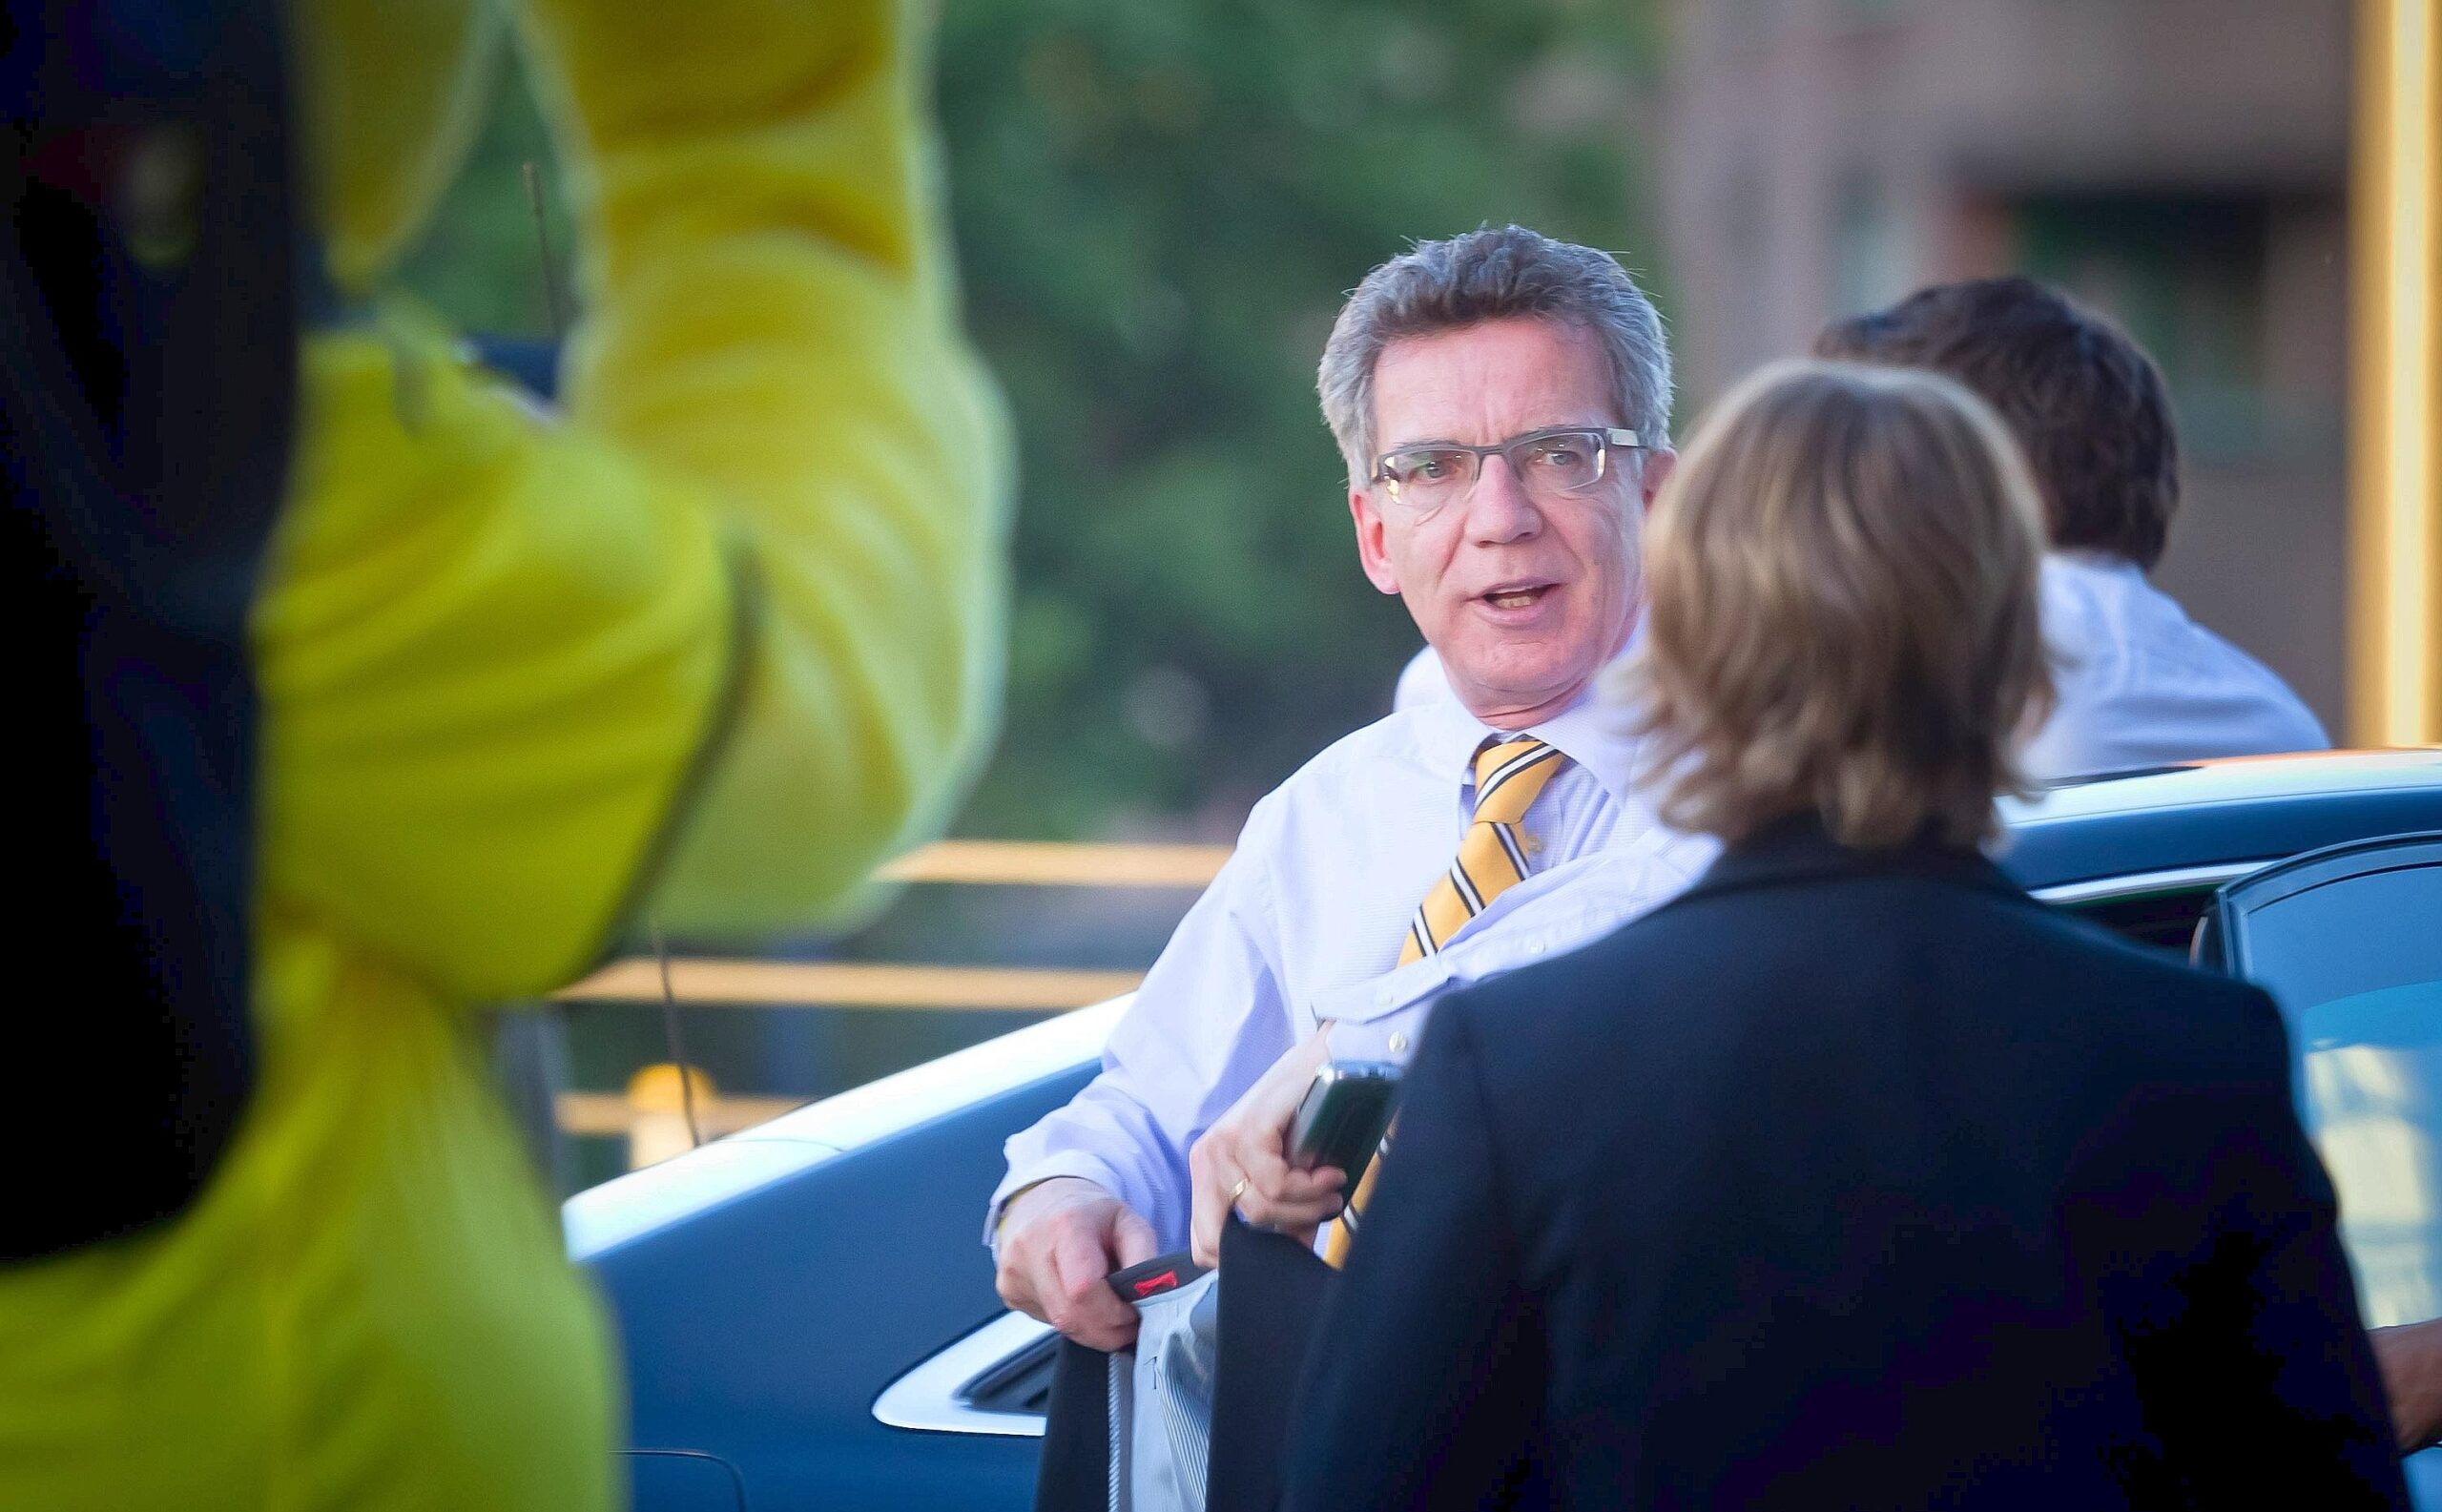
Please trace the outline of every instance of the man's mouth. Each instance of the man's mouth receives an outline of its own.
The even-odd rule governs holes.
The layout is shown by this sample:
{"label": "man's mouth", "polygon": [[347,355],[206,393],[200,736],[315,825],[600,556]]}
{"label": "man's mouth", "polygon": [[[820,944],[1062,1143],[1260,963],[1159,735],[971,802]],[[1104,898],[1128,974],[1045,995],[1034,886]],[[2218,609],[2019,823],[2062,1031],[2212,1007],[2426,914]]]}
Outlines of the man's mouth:
{"label": "man's mouth", "polygon": [[1545,582],[1533,582],[1499,586],[1479,595],[1480,599],[1495,608],[1506,610],[1528,609],[1537,603],[1556,585]]}

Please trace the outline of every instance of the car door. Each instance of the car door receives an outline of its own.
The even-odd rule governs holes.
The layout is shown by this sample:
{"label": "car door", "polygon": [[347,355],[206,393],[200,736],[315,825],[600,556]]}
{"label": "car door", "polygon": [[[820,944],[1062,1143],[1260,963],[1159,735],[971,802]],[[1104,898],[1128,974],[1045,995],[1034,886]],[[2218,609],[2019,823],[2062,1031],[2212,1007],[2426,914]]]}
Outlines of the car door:
{"label": "car door", "polygon": [[[2421,834],[2350,843],[2292,858],[2227,884],[2217,901],[2211,926],[2225,967],[2263,985],[2280,1005],[2291,1040],[2300,1117],[2326,1161],[2340,1197],[2342,1233],[2353,1262],[2365,1321],[2378,1327],[2442,1316],[2442,834]],[[2442,1450],[2428,1450],[2408,1462],[2417,1505],[2442,1509]]]}

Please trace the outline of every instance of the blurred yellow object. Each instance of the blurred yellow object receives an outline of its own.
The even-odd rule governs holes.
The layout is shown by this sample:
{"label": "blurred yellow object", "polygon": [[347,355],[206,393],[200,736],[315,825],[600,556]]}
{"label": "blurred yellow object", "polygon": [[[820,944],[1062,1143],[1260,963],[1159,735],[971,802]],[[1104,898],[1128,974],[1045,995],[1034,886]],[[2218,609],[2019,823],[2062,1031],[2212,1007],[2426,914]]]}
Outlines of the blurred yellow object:
{"label": "blurred yellow object", "polygon": [[[561,1091],[555,1097],[556,1123],[561,1130],[569,1135],[631,1139],[639,1114],[623,1092]],[[719,1096],[697,1105],[698,1129],[707,1142],[760,1125],[808,1105],[811,1100],[800,1096]]]}
{"label": "blurred yellow object", "polygon": [[716,1089],[709,1074],[694,1067],[682,1067],[664,1062],[643,1067],[630,1081],[627,1096],[631,1116],[628,1129],[630,1169],[640,1169],[685,1152],[695,1146],[699,1133],[709,1133],[700,1123],[691,1124],[691,1110],[699,1118],[712,1105]]}
{"label": "blurred yellow object", "polygon": [[[404,301],[380,301],[305,343],[302,431],[290,505],[254,626],[263,710],[257,970],[262,1079],[238,1142],[197,1206],[165,1230],[0,1275],[0,1507],[599,1509],[613,1504],[616,1403],[603,1322],[490,1087],[468,1005],[545,996],[595,963],[643,905],[674,932],[747,934],[845,908],[871,867],[939,823],[985,732],[998,687],[1005,440],[990,386],[960,338],[921,106],[923,61],[909,5],[766,0],[532,0],[517,10],[581,227],[587,315],[564,357],[565,420],[554,424],[460,357],[450,332]],[[486,25],[470,6],[298,0],[300,49],[335,275],[367,285],[431,197],[464,130]]]}
{"label": "blurred yellow object", "polygon": [[681,1067],[672,1063],[657,1063],[641,1067],[630,1080],[626,1096],[632,1111],[683,1114],[690,1092],[698,1103],[707,1102],[717,1094],[716,1086],[710,1074],[699,1067],[688,1067],[682,1083]]}
{"label": "blurred yellow object", "polygon": [[2442,31],[2432,0],[2361,0],[2357,10],[2356,125],[2350,205],[2353,268],[2349,628],[2350,738],[2369,747],[2442,743],[2442,445],[2435,437],[2442,411],[2442,238],[2436,232],[2437,202],[2442,200]]}

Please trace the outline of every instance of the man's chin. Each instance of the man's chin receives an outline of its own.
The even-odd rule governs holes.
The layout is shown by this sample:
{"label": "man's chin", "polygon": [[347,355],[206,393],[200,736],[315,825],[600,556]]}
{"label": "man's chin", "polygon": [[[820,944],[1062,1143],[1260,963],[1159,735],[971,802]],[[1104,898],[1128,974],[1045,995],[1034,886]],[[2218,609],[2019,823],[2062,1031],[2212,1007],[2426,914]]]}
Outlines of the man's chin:
{"label": "man's chin", "polygon": [[1451,685],[1459,701],[1481,721],[1504,728],[1521,728],[1558,714],[1576,703],[1591,684],[1594,666],[1583,666],[1564,671],[1546,668],[1542,675],[1523,674],[1521,669],[1490,670],[1490,676],[1471,676],[1458,668],[1449,668]]}

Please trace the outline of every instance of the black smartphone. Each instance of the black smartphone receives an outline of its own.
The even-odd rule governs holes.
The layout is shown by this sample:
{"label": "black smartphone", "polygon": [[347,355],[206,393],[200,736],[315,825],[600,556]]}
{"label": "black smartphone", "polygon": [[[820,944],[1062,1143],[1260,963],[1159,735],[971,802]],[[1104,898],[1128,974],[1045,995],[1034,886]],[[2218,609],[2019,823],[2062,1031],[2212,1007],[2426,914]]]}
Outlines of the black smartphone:
{"label": "black smartphone", "polygon": [[1365,1061],[1332,1061],[1319,1067],[1293,1120],[1289,1146],[1292,1164],[1307,1170],[1332,1166],[1345,1171],[1352,1191],[1389,1126],[1400,1068],[1393,1063]]}

